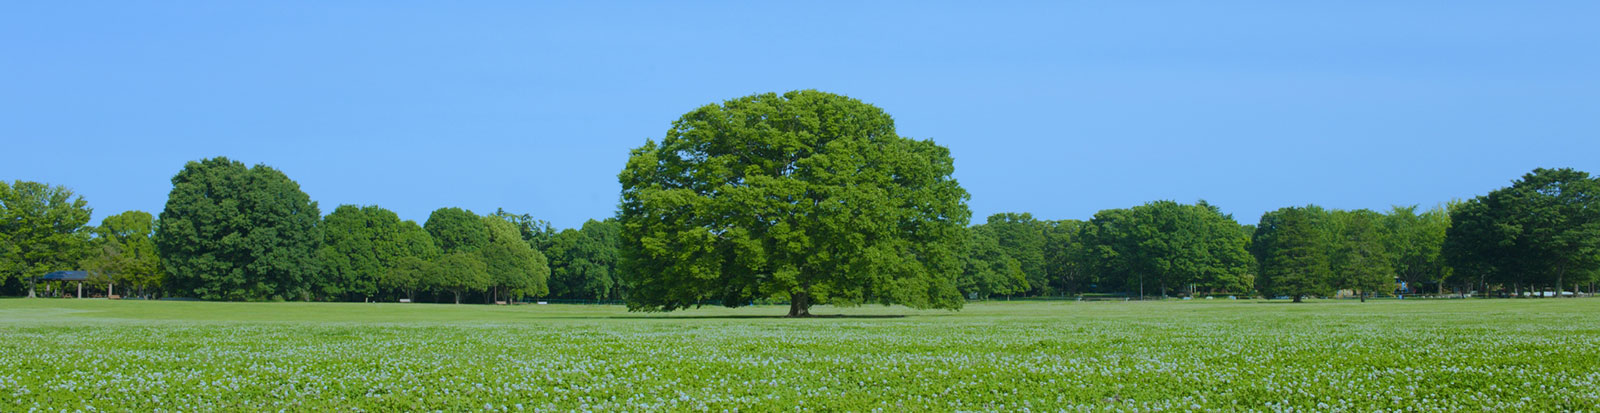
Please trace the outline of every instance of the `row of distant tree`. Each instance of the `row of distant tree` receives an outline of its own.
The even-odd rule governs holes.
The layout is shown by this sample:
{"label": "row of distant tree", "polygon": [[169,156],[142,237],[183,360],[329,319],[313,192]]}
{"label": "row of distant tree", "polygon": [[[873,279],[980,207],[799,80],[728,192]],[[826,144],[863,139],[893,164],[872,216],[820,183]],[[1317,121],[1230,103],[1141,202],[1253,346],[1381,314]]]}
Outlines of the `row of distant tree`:
{"label": "row of distant tree", "polygon": [[[580,228],[557,231],[544,221],[500,211],[482,216],[460,208],[438,208],[422,226],[377,206],[342,205],[326,216],[285,174],[265,165],[250,167],[223,157],[189,163],[173,180],[174,187],[159,218],[138,210],[105,217],[97,227],[88,225],[91,208],[66,188],[31,182],[0,183],[0,293],[32,295],[37,277],[54,270],[89,270],[95,285],[120,285],[124,295],[191,297],[210,300],[369,300],[498,301],[542,297],[577,299],[621,299],[630,283],[619,272],[621,229],[614,219],[587,222]],[[1102,211],[1089,220],[1039,220],[1026,213],[998,213],[963,231],[957,289],[969,299],[1101,293],[1144,296],[1219,295],[1286,297],[1329,296],[1341,290],[1362,297],[1398,293],[1402,284],[1415,293],[1521,292],[1539,290],[1592,291],[1600,273],[1600,182],[1585,173],[1568,169],[1537,169],[1509,186],[1478,197],[1421,211],[1416,207],[1396,207],[1384,213],[1367,210],[1342,211],[1312,206],[1284,208],[1264,214],[1257,225],[1244,225],[1204,201],[1192,205],[1166,201]]]}
{"label": "row of distant tree", "polygon": [[617,225],[614,220],[586,222],[581,229],[554,230],[548,223],[501,210],[483,217],[461,208],[438,208],[422,226],[378,206],[341,205],[325,217],[298,185],[276,169],[262,165],[252,167],[221,157],[189,163],[173,179],[173,188],[159,217],[138,210],[105,217],[99,226],[89,226],[91,207],[67,188],[32,182],[0,183],[0,294],[36,294],[38,277],[56,270],[88,270],[91,284],[130,296],[246,301],[277,300],[360,301],[405,299],[456,302],[474,299],[497,301],[534,297],[585,299],[618,299],[624,291],[616,276]]}
{"label": "row of distant tree", "polygon": [[1421,211],[1415,206],[1395,207],[1388,212],[1329,210],[1314,205],[1284,208],[1264,214],[1257,225],[1243,225],[1203,201],[1191,206],[1164,200],[1130,208],[1100,211],[1090,220],[1037,221],[1028,213],[995,214],[971,230],[966,241],[965,268],[959,286],[969,297],[1067,295],[1086,293],[1112,293],[1134,295],[1252,295],[1301,297],[1334,295],[1341,290],[1360,297],[1410,292],[1439,294],[1476,292],[1521,295],[1530,291],[1593,291],[1600,278],[1600,180],[1572,169],[1537,169],[1506,187],[1478,197]]}
{"label": "row of distant tree", "polygon": [[24,181],[0,187],[0,293],[32,291],[34,279],[48,271],[83,267],[108,284],[122,283],[140,293],[219,300],[358,300],[407,298],[507,300],[527,297],[624,298],[631,310],[666,311],[709,304],[737,306],[760,302],[789,302],[789,316],[806,317],[814,304],[854,305],[872,303],[954,309],[973,298],[1109,293],[1145,296],[1216,294],[1277,297],[1327,296],[1343,290],[1363,298],[1397,291],[1396,279],[1409,286],[1464,292],[1574,291],[1600,278],[1600,180],[1573,169],[1538,169],[1489,194],[1421,212],[1411,206],[1383,212],[1293,206],[1264,214],[1255,226],[1242,225],[1210,204],[1163,201],[1099,212],[1089,221],[1039,221],[1027,214],[999,214],[970,227],[969,195],[954,178],[951,151],[931,141],[901,137],[886,111],[855,99],[814,89],[752,95],[700,107],[678,118],[664,138],[633,149],[618,178],[621,188],[617,217],[557,233],[542,221],[498,211],[486,217],[453,207],[437,210],[420,227],[378,207],[341,206],[325,217],[298,185],[276,169],[218,158],[188,163],[172,180],[173,187],[160,217],[135,211],[110,217],[91,228],[87,203],[62,188]]}

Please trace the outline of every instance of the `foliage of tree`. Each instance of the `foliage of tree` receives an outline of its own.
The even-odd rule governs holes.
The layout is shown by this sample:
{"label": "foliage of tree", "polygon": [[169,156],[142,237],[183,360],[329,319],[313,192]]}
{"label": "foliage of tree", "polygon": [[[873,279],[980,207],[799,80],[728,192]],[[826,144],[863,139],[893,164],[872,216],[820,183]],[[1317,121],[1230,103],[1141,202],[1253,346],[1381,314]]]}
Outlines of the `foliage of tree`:
{"label": "foliage of tree", "polygon": [[155,220],[152,214],[142,211],[127,211],[103,219],[100,226],[95,229],[94,252],[83,262],[83,268],[107,284],[119,284],[131,287],[130,291],[137,291],[139,296],[148,296],[150,289],[159,288],[163,281],[163,274],[154,238]]}
{"label": "foliage of tree", "polygon": [[413,257],[431,259],[439,254],[429,235],[414,222],[401,220],[395,212],[376,206],[340,205],[322,221],[326,239],[319,252],[324,276],[318,286],[321,293],[333,299],[364,300],[378,295],[385,277],[395,268],[402,257]]}
{"label": "foliage of tree", "polygon": [[433,288],[452,292],[454,296],[454,304],[460,304],[462,293],[482,291],[490,287],[493,281],[488,271],[488,267],[478,253],[461,251],[446,254],[439,259],[433,275],[426,278],[428,283]]}
{"label": "foliage of tree", "polygon": [[382,287],[401,291],[406,299],[414,301],[418,290],[429,288],[444,283],[435,281],[435,277],[440,273],[439,266],[435,263],[435,259],[429,259],[417,256],[401,256],[396,261],[393,267],[385,275],[380,284]]}
{"label": "foliage of tree", "polygon": [[1249,238],[1240,225],[1230,216],[1203,201],[1192,206],[1170,201],[1156,201],[1132,208],[1100,211],[1080,232],[1084,252],[1100,278],[1143,296],[1150,290],[1159,291],[1164,297],[1171,287],[1188,288],[1191,293],[1203,289],[1215,293],[1248,291],[1252,286],[1250,272],[1255,264],[1247,249]]}
{"label": "foliage of tree", "polygon": [[1394,286],[1395,270],[1386,246],[1386,233],[1383,226],[1384,216],[1374,211],[1362,209],[1353,211],[1335,211],[1332,216],[1337,227],[1337,237],[1333,245],[1333,254],[1330,261],[1333,276],[1332,283],[1335,288],[1350,289],[1364,302],[1368,295],[1391,290]]}
{"label": "foliage of tree", "polygon": [[0,283],[12,278],[29,281],[29,297],[34,296],[33,281],[51,271],[72,270],[91,252],[90,240],[92,229],[87,225],[91,219],[92,210],[84,199],[65,187],[29,181],[16,181],[10,184],[0,181]]}
{"label": "foliage of tree", "polygon": [[1054,290],[1069,294],[1084,292],[1097,282],[1092,266],[1087,260],[1085,247],[1080,236],[1088,222],[1076,220],[1060,220],[1058,221],[1045,221],[1044,259],[1047,277]]}
{"label": "foliage of tree", "polygon": [[513,222],[494,216],[487,216],[482,219],[490,239],[478,252],[481,256],[490,279],[490,301],[500,301],[502,297],[509,298],[524,296],[545,296],[549,291],[547,284],[550,273],[547,258],[541,253],[533,249],[523,237]]}
{"label": "foliage of tree", "polygon": [[490,215],[510,222],[515,225],[524,240],[528,242],[533,249],[540,251],[545,251],[549,248],[557,232],[551,224],[547,221],[535,219],[529,214],[512,214],[502,208]]}
{"label": "foliage of tree", "polygon": [[1510,186],[1470,200],[1451,212],[1451,225],[1447,232],[1445,250],[1453,267],[1483,273],[1489,280],[1511,285],[1518,290],[1523,286],[1555,286],[1558,292],[1572,285],[1590,281],[1600,272],[1600,181],[1585,172],[1568,169],[1551,169],[1539,168],[1525,175]]}
{"label": "foliage of tree", "polygon": [[1037,295],[1046,295],[1051,293],[1045,258],[1045,236],[1046,224],[1033,218],[1031,213],[1000,213],[989,216],[984,224],[980,225],[988,235],[998,242],[1000,251],[1016,261],[1025,276],[1026,284],[1022,286],[1025,290],[1013,291],[1017,293],[1029,293]]}
{"label": "foliage of tree", "polygon": [[312,292],[310,283],[321,269],[316,253],[323,239],[318,206],[296,184],[280,171],[265,165],[250,167],[223,157],[189,162],[172,180],[173,186],[160,219],[155,239],[173,291],[208,300],[309,299]]}
{"label": "foliage of tree", "polygon": [[608,219],[604,221],[587,220],[580,229],[566,229],[555,235],[548,251],[552,274],[550,284],[551,295],[555,297],[585,299],[608,299],[621,297],[623,286],[618,272],[620,240],[620,226],[616,220]]}
{"label": "foliage of tree", "polygon": [[765,299],[788,299],[791,316],[807,316],[812,304],[900,303],[915,308],[958,308],[963,304],[954,282],[961,271],[961,235],[970,216],[966,193],[951,176],[954,163],[946,147],[897,136],[892,119],[881,109],[848,97],[809,90],[748,96],[702,107],[680,117],[661,142],[648,141],[634,150],[619,177],[622,188],[621,216],[625,268],[632,287],[627,299],[631,310],[669,311],[715,301],[730,307]]}
{"label": "foliage of tree", "polygon": [[469,210],[453,207],[435,209],[423,226],[443,253],[468,252],[475,252],[489,243],[489,229],[484,223],[481,217]]}
{"label": "foliage of tree", "polygon": [[1430,283],[1436,284],[1437,291],[1441,293],[1446,280],[1453,275],[1452,268],[1446,264],[1445,258],[1441,252],[1450,223],[1449,212],[1441,206],[1418,213],[1418,206],[1394,206],[1389,213],[1382,218],[1385,229],[1385,248],[1391,256],[1395,275],[1409,286],[1420,286]]}
{"label": "foliage of tree", "polygon": [[1307,296],[1332,294],[1329,231],[1325,230],[1329,220],[1327,210],[1314,206],[1288,207],[1264,214],[1256,229],[1252,243],[1260,268],[1256,286],[1267,297],[1284,295],[1292,297],[1295,302],[1300,302]]}
{"label": "foliage of tree", "polygon": [[1029,282],[1020,262],[1006,251],[997,238],[994,227],[977,226],[968,229],[963,252],[964,270],[958,281],[958,287],[967,297],[977,299],[986,299],[994,295],[1010,295],[1023,293],[1027,290]]}

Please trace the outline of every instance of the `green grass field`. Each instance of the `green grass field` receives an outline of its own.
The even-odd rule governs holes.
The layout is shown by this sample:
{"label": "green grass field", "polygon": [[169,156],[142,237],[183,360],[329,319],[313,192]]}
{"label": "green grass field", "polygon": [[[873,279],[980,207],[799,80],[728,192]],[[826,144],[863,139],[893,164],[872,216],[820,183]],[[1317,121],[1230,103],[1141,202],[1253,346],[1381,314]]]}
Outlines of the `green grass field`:
{"label": "green grass field", "polygon": [[1089,408],[1267,410],[1591,410],[1600,405],[1600,299],[1313,302],[1302,304],[1242,301],[978,303],[957,312],[908,310],[900,307],[818,308],[813,312],[856,317],[781,319],[787,307],[717,308],[666,314],[636,314],[615,306],[144,302],[94,300],[0,299],[0,411],[101,409],[106,410],[580,410],[1049,410]]}

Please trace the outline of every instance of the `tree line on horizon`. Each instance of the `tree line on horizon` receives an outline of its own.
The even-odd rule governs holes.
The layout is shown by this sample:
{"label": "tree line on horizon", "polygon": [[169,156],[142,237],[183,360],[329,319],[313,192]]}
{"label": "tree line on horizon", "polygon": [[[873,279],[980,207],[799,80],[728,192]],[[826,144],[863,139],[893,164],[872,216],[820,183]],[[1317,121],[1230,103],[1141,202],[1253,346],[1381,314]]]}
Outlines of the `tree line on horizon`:
{"label": "tree line on horizon", "polygon": [[500,210],[484,216],[456,207],[436,209],[422,226],[379,206],[341,205],[325,216],[292,179],[268,165],[249,166],[220,157],[188,163],[174,178],[170,197],[159,217],[143,211],[129,211],[104,218],[99,226],[88,225],[92,210],[83,199],[64,187],[24,181],[0,182],[0,268],[0,295],[34,295],[37,278],[51,271],[88,270],[91,284],[120,289],[124,296],[149,298],[174,297],[234,301],[361,301],[401,299],[461,303],[464,297],[490,302],[535,297],[582,299],[619,299],[622,291],[615,275],[616,221],[588,221],[581,228],[556,231],[546,222]]}
{"label": "tree line on horizon", "polygon": [[64,187],[24,181],[0,182],[0,295],[32,295],[36,279],[49,271],[87,269],[96,283],[118,285],[134,296],[240,301],[515,301],[536,297],[626,301],[631,310],[664,311],[706,305],[790,304],[790,316],[807,316],[811,305],[902,304],[917,308],[960,308],[964,301],[998,298],[1104,295],[1123,297],[1318,297],[1346,293],[1363,299],[1400,292],[1522,295],[1526,292],[1594,290],[1600,278],[1600,179],[1573,169],[1537,169],[1488,194],[1427,209],[1401,205],[1384,212],[1299,206],[1267,212],[1254,224],[1243,224],[1203,200],[1190,205],[1166,200],[1097,212],[1090,220],[1038,220],[1028,213],[1001,213],[969,226],[968,195],[952,177],[954,160],[942,145],[896,136],[892,119],[877,107],[847,97],[809,90],[749,96],[699,108],[677,120],[666,138],[634,149],[618,178],[623,187],[617,216],[558,231],[547,222],[501,210],[485,215],[454,207],[439,208],[421,225],[378,206],[341,205],[325,216],[292,179],[268,165],[247,166],[222,157],[189,162],[175,177],[163,212],[126,211],[91,227],[88,203]]}

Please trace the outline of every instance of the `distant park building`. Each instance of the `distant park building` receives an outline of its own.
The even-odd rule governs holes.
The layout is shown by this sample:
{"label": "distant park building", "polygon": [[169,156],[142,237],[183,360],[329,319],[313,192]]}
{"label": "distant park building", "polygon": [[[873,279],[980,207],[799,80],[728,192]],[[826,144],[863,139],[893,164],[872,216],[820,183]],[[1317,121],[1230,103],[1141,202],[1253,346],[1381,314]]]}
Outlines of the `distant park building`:
{"label": "distant park building", "polygon": [[[45,281],[68,281],[77,283],[77,293],[74,297],[79,298],[83,297],[83,282],[89,281],[89,272],[78,270],[73,271],[58,271],[47,273],[39,279]],[[107,293],[109,297],[111,293],[108,289]]]}

